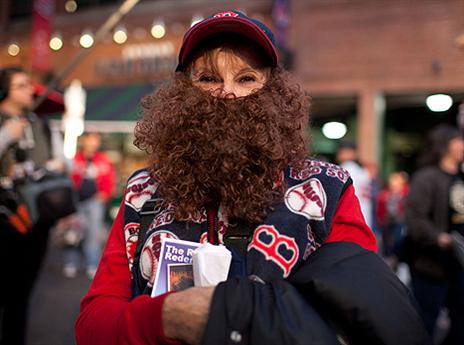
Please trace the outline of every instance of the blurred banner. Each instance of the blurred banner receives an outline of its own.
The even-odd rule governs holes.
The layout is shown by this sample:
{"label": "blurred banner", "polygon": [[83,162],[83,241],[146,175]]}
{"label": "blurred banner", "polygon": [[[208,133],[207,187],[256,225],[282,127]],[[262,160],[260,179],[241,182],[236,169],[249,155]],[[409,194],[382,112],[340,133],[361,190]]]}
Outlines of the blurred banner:
{"label": "blurred banner", "polygon": [[52,23],[54,12],[54,8],[55,4],[54,0],[34,0],[33,4],[33,8],[31,44],[31,69],[37,71],[42,72],[46,72],[50,70],[51,66],[49,43],[51,37]]}
{"label": "blurred banner", "polygon": [[290,22],[291,20],[290,16],[290,12],[291,0],[274,0],[272,10],[272,16],[276,41],[279,52],[279,58],[282,64],[286,69],[291,70],[293,67],[293,52],[289,49],[288,44],[288,34]]}
{"label": "blurred banner", "polygon": [[275,28],[275,34],[278,47],[283,50],[287,49],[287,39],[288,29],[290,18],[290,0],[274,0],[272,12],[273,23]]}

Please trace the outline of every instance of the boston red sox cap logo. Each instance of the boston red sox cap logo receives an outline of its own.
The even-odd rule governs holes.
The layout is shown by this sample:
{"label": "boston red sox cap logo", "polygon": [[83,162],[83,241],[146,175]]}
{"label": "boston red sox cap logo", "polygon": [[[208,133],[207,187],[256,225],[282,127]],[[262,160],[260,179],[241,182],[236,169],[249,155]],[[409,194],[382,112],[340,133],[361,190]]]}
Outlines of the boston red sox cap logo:
{"label": "boston red sox cap logo", "polygon": [[286,278],[297,261],[299,254],[299,249],[294,239],[285,235],[280,234],[273,225],[260,225],[255,231],[251,242],[247,250],[255,249],[263,254],[267,260],[271,260],[281,268],[284,272],[283,277]]}
{"label": "boston red sox cap logo", "polygon": [[285,194],[285,203],[288,209],[294,213],[301,215],[310,220],[312,219],[317,220],[323,220],[326,207],[327,197],[321,182],[318,179],[312,178],[301,184],[289,188]]}
{"label": "boston red sox cap logo", "polygon": [[238,17],[239,15],[237,13],[229,11],[230,12],[222,12],[218,13],[213,16],[214,18],[231,17]]}

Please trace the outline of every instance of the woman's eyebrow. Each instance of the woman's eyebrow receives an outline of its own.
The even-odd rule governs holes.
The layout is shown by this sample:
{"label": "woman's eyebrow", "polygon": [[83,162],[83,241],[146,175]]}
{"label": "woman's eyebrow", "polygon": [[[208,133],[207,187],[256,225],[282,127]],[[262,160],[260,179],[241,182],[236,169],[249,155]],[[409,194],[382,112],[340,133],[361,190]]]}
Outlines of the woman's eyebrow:
{"label": "woman's eyebrow", "polygon": [[214,73],[212,69],[210,68],[205,67],[201,67],[197,69],[193,69],[192,74],[196,76],[197,75],[201,74],[202,73]]}
{"label": "woman's eyebrow", "polygon": [[254,72],[255,72],[256,74],[257,70],[251,67],[244,67],[237,72],[239,73]]}

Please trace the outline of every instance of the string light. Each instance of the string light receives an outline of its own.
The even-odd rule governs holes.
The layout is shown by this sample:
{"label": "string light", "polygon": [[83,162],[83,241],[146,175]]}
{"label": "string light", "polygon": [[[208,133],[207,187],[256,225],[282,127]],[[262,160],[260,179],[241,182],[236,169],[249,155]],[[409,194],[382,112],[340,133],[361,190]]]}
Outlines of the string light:
{"label": "string light", "polygon": [[52,50],[56,51],[60,50],[63,46],[63,42],[60,34],[56,33],[54,34],[53,34],[50,40],[49,45]]}
{"label": "string light", "polygon": [[151,33],[153,37],[158,39],[164,37],[166,32],[166,30],[164,22],[161,20],[155,20],[153,23],[151,30]]}
{"label": "string light", "polygon": [[85,48],[90,48],[94,43],[94,38],[92,33],[88,30],[87,30],[83,32],[79,40],[80,45]]}
{"label": "string light", "polygon": [[122,25],[119,25],[115,30],[113,36],[113,40],[118,44],[122,44],[126,42],[128,37],[126,28]]}
{"label": "string light", "polygon": [[20,52],[20,46],[16,43],[10,43],[7,50],[9,55],[12,56],[17,56]]}
{"label": "string light", "polygon": [[72,13],[76,11],[77,9],[77,2],[73,0],[67,0],[65,4],[65,9],[68,13]]}

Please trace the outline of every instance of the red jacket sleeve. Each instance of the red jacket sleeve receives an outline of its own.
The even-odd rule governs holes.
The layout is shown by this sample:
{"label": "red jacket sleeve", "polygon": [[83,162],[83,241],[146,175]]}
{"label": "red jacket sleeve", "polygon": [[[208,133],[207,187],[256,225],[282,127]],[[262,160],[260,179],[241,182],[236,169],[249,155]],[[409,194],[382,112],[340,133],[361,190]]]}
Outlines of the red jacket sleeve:
{"label": "red jacket sleeve", "polygon": [[326,243],[339,241],[352,242],[357,244],[368,250],[377,251],[377,245],[375,237],[372,231],[367,225],[361,212],[359,201],[355,195],[353,186],[351,183],[341,196],[336,209],[329,234]]}
{"label": "red jacket sleeve", "polygon": [[131,300],[131,284],[130,273],[126,253],[123,226],[123,202],[114,223],[94,280],[87,294],[81,303],[81,310],[76,322],[76,345],[141,345],[178,344],[178,342],[164,336],[162,324],[162,308],[164,300],[167,294],[161,295],[154,298],[144,295]]}

